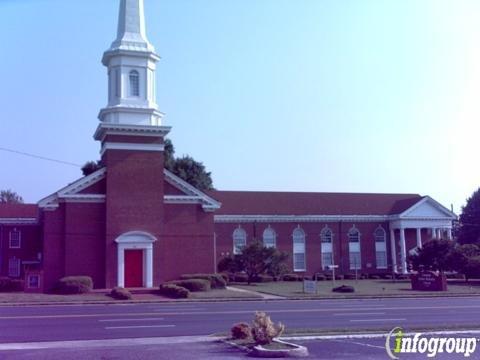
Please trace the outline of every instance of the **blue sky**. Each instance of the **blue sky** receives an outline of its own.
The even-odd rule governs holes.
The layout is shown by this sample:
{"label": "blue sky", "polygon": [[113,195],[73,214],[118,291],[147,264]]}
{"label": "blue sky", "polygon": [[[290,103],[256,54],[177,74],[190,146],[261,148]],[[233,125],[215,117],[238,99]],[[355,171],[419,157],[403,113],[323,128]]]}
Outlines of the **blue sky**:
{"label": "blue sky", "polygon": [[[480,184],[479,147],[478,142],[480,111],[480,2],[464,0],[449,1],[313,0],[145,0],[148,36],[162,58],[157,71],[158,103],[165,114],[165,124],[173,127],[170,135],[178,155],[189,154],[203,162],[212,173],[215,186],[223,190],[322,191],[331,192],[395,192],[429,194],[449,208],[452,203],[457,213],[466,199]],[[92,139],[99,109],[106,105],[106,70],[100,63],[101,55],[115,38],[119,0],[0,0],[0,135],[0,146],[79,164],[98,158],[99,144]],[[35,202],[81,176],[78,168],[0,151],[0,188],[16,189],[28,202]]]}

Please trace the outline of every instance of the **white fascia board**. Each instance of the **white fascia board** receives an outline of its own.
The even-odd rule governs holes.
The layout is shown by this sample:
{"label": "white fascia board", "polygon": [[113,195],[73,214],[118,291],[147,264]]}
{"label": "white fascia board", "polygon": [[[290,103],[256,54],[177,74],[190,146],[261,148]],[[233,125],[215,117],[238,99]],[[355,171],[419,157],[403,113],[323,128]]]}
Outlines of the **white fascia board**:
{"label": "white fascia board", "polygon": [[108,150],[118,150],[141,151],[145,151],[164,152],[164,144],[154,144],[132,143],[127,143],[107,142],[103,142],[100,152],[100,155],[102,155]]}
{"label": "white fascia board", "polygon": [[164,198],[164,203],[169,204],[200,204],[202,203],[202,199],[200,197],[196,196],[174,195],[165,195]]}
{"label": "white fascia board", "polygon": [[390,220],[389,215],[215,215],[213,220],[217,223],[228,223],[251,222],[261,222],[265,223],[270,222],[335,222],[341,221],[358,222],[382,222]]}
{"label": "white fascia board", "polygon": [[201,199],[203,205],[202,206],[205,211],[215,211],[221,207],[221,203],[215,200],[207,195],[186,182],[166,169],[164,169],[165,180],[170,184],[179,190],[182,191],[191,196],[195,196]]}
{"label": "white fascia board", "polygon": [[154,126],[136,125],[122,124],[100,123],[98,126],[94,135],[94,139],[97,140],[103,141],[106,135],[116,135],[139,136],[163,136],[167,135],[170,131],[172,127],[166,126]]}
{"label": "white fascia board", "polygon": [[34,225],[38,224],[38,219],[36,218],[0,218],[0,224],[5,225],[11,225],[9,224],[16,225]]}

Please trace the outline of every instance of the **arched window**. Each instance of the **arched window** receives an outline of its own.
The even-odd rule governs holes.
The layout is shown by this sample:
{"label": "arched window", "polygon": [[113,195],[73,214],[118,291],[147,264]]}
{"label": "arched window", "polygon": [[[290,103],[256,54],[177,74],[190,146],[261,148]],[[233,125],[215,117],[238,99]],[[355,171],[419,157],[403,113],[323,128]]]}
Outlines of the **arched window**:
{"label": "arched window", "polygon": [[129,74],[130,92],[130,96],[140,96],[139,77],[139,72],[135,70],[131,70]]}
{"label": "arched window", "polygon": [[293,237],[293,265],[294,271],[306,271],[305,250],[305,234],[303,230],[299,227],[294,230],[292,235]]}
{"label": "arched window", "polygon": [[354,225],[348,232],[349,248],[349,257],[350,269],[353,270],[357,269],[361,269],[361,263],[360,240],[360,233]]}
{"label": "arched window", "polygon": [[374,235],[375,242],[376,258],[376,265],[377,269],[386,269],[387,267],[387,261],[386,238],[386,233],[382,226],[380,226],[375,230]]}
{"label": "arched window", "polygon": [[11,231],[9,233],[9,248],[13,249],[17,249],[21,248],[21,232],[15,228]]}
{"label": "arched window", "polygon": [[327,226],[325,226],[320,233],[321,245],[322,268],[326,268],[329,266],[334,265],[333,256],[333,233],[331,229]]}
{"label": "arched window", "polygon": [[240,254],[245,246],[246,246],[246,238],[247,238],[245,230],[240,227],[239,227],[234,230],[233,235],[233,253],[236,254]]}
{"label": "arched window", "polygon": [[266,247],[276,247],[276,233],[270,226],[264,230],[263,235],[263,245]]}

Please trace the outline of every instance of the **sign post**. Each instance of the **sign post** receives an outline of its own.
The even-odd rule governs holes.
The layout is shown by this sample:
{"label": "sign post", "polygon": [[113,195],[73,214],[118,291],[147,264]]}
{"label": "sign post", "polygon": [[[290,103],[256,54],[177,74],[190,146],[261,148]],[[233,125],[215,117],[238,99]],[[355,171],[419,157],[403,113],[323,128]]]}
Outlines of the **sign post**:
{"label": "sign post", "polygon": [[327,268],[332,271],[332,282],[334,288],[336,286],[335,279],[335,269],[338,268],[338,265],[328,265]]}

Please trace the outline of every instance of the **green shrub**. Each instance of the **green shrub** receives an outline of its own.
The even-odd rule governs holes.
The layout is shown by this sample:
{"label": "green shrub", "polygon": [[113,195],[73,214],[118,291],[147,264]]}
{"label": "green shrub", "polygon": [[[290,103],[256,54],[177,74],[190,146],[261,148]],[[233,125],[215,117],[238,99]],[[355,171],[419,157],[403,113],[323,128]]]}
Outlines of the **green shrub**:
{"label": "green shrub", "polygon": [[224,280],[227,285],[230,280],[229,274],[225,273],[219,273],[218,275],[222,276],[222,277]]}
{"label": "green shrub", "polygon": [[285,281],[299,281],[299,277],[298,274],[284,274],[282,280]]}
{"label": "green shrub", "polygon": [[190,292],[186,288],[172,284],[161,284],[159,288],[159,293],[168,297],[173,298],[187,298],[190,296]]}
{"label": "green shrub", "polygon": [[24,290],[24,284],[23,280],[18,279],[14,279],[6,277],[2,277],[4,278],[0,278],[0,292],[20,292]]}
{"label": "green shrub", "polygon": [[265,283],[269,282],[273,282],[274,280],[273,276],[272,276],[265,274],[258,274],[253,280],[253,282]]}
{"label": "green shrub", "polygon": [[54,287],[53,292],[60,294],[78,294],[87,293],[92,290],[93,286],[93,282],[90,276],[68,276],[63,278],[62,278],[56,283]]}
{"label": "green shrub", "polygon": [[391,279],[394,277],[390,274],[383,274],[382,277],[384,279]]}
{"label": "green shrub", "polygon": [[223,276],[219,274],[185,274],[181,276],[181,280],[200,279],[206,280],[210,281],[211,288],[216,289],[225,289],[227,284],[227,283]]}
{"label": "green shrub", "polygon": [[233,280],[235,282],[248,282],[248,276],[246,274],[242,273],[236,273],[235,275],[234,273]]}
{"label": "green shrub", "polygon": [[319,281],[324,281],[326,280],[326,276],[323,274],[316,274],[316,279]]}
{"label": "green shrub", "polygon": [[341,285],[341,286],[333,288],[332,290],[333,292],[346,293],[353,293],[355,291],[354,287],[345,285]]}
{"label": "green shrub", "polygon": [[369,276],[369,278],[374,280],[378,280],[382,277],[379,276],[381,275],[373,274]]}
{"label": "green shrub", "polygon": [[238,323],[234,325],[231,329],[231,335],[232,339],[246,339],[251,338],[252,335],[250,325],[246,323],[241,322],[243,323]]}
{"label": "green shrub", "polygon": [[189,279],[187,280],[180,280],[170,281],[169,284],[171,284],[186,288],[187,289],[192,292],[210,291],[211,289],[210,281],[209,280],[201,279]]}
{"label": "green shrub", "polygon": [[355,280],[356,278],[355,279],[355,274],[345,274],[344,277],[344,279],[349,280]]}
{"label": "green shrub", "polygon": [[119,300],[131,300],[132,298],[132,294],[127,289],[120,287],[116,287],[111,290],[110,295],[113,298]]}

